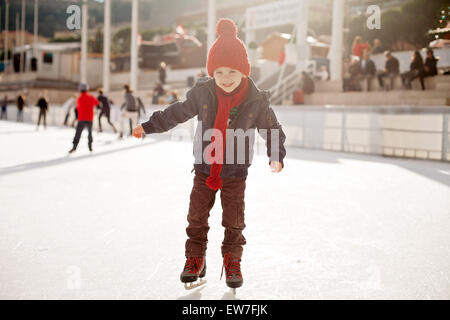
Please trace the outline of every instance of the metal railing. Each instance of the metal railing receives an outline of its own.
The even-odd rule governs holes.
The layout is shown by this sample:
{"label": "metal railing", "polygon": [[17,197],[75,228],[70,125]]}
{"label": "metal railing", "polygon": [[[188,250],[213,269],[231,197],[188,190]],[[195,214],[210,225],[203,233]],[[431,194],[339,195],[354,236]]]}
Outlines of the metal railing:
{"label": "metal railing", "polygon": [[[274,109],[279,121],[284,129],[287,139],[286,145],[305,148],[344,152],[350,152],[372,154],[387,156],[433,160],[450,161],[450,134],[449,129],[450,107],[373,106],[275,106]],[[419,124],[415,129],[413,124],[408,123],[412,128],[395,127],[395,123],[390,125],[385,125],[378,123],[365,125],[355,124],[355,116],[352,120],[352,124],[349,124],[348,118],[359,114],[373,117],[394,116],[401,117],[415,115],[434,116],[438,118],[424,120],[420,125],[425,125],[425,120],[430,128],[421,129]],[[422,141],[427,139],[435,141],[440,139],[440,148],[429,146],[417,142],[415,147],[408,146],[411,142]],[[340,124],[325,125],[326,116],[335,115],[340,115]],[[308,120],[308,116],[313,115],[317,117],[318,113],[323,113],[323,125],[317,125]],[[365,137],[366,143],[360,143],[361,137]],[[358,121],[365,124],[368,119],[362,120]],[[397,141],[394,145],[391,140]],[[339,121],[334,118],[334,122]]]}
{"label": "metal railing", "polygon": [[287,76],[283,78],[283,75],[287,64],[285,63],[282,68],[279,77],[278,83],[268,90],[271,95],[271,103],[276,104],[282,104],[285,99],[290,99],[292,94],[297,88],[297,84],[299,81],[302,71],[306,71],[313,74],[316,67],[316,61],[310,60],[306,62],[306,69],[304,70],[297,69]]}

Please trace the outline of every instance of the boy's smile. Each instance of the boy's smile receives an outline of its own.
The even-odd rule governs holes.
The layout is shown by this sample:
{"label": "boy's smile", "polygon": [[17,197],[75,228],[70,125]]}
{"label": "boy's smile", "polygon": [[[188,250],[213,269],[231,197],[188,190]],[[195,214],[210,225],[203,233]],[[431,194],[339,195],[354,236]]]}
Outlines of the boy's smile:
{"label": "boy's smile", "polygon": [[216,84],[223,90],[228,93],[232,92],[235,89],[240,85],[241,81],[244,76],[240,71],[226,67],[220,67],[215,70],[213,74]]}

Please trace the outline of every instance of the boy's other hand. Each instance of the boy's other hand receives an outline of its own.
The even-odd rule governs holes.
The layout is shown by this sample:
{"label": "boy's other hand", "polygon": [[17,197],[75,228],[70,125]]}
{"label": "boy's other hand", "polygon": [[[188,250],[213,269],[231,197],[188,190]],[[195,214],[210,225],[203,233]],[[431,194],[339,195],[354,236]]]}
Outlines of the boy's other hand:
{"label": "boy's other hand", "polygon": [[280,172],[283,168],[282,169],[282,164],[279,162],[275,161],[271,161],[270,165],[271,169],[271,171],[276,173]]}
{"label": "boy's other hand", "polygon": [[133,129],[133,136],[137,138],[141,138],[144,133],[145,133],[143,127],[140,125],[138,126],[137,127]]}

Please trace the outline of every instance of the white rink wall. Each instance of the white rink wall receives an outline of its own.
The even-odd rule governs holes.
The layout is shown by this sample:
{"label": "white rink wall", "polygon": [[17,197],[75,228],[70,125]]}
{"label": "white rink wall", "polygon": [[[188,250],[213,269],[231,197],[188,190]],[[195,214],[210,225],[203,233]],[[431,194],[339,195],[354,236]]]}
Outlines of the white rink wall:
{"label": "white rink wall", "polygon": [[[449,129],[450,125],[449,119],[450,109],[445,107],[414,107],[402,106],[380,107],[354,106],[350,107],[338,106],[272,106],[287,137],[286,146],[291,146],[334,151],[364,153],[398,157],[450,161]],[[195,131],[197,120],[194,118],[164,134],[170,136],[174,140],[187,140],[192,141]],[[60,105],[51,105],[47,120],[49,125],[62,125],[65,117],[65,112]],[[24,110],[24,122],[37,122],[39,111],[38,107],[29,107]],[[162,109],[166,106],[154,105],[146,105],[147,114],[141,116],[141,122],[147,121],[152,112]],[[120,124],[120,105],[114,105],[111,112],[111,122]],[[8,109],[8,119],[16,119],[16,108],[11,105]],[[264,141],[257,135],[257,148],[264,147]],[[107,131],[111,129],[104,118],[103,129]],[[94,121],[94,129],[98,127],[97,117]]]}

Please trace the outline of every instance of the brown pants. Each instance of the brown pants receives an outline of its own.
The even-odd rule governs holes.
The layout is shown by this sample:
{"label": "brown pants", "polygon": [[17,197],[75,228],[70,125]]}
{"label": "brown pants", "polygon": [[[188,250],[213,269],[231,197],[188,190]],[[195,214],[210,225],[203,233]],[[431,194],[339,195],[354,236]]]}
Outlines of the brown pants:
{"label": "brown pants", "polygon": [[[222,243],[222,256],[229,251],[233,257],[241,258],[243,249],[242,246],[247,243],[241,231],[245,228],[244,217],[244,212],[245,206],[244,197],[246,177],[234,178],[222,179],[222,188],[220,193],[223,212],[222,215],[222,224],[225,228],[224,239]],[[209,175],[196,171],[194,179],[194,183],[190,197],[189,213],[187,219],[189,224],[186,230],[188,237],[185,248],[185,253],[186,257],[201,257],[205,256],[207,245],[207,234],[209,230],[208,220],[210,211],[214,205],[217,191],[212,190],[204,183]]]}

